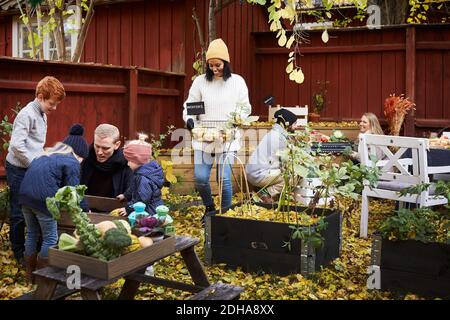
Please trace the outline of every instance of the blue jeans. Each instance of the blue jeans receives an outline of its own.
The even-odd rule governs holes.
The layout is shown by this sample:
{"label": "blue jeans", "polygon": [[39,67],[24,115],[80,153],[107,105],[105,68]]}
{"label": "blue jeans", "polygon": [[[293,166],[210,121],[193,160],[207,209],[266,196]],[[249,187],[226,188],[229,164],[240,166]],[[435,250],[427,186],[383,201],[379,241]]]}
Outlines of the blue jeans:
{"label": "blue jeans", "polygon": [[18,167],[6,162],[6,169],[7,179],[8,185],[10,189],[10,239],[12,246],[13,253],[16,259],[19,259],[23,257],[24,250],[25,236],[25,224],[24,219],[18,198],[21,184],[27,169]]}
{"label": "blue jeans", "polygon": [[47,259],[49,247],[57,245],[58,240],[57,223],[55,219],[46,213],[42,213],[36,210],[23,205],[22,209],[26,225],[25,256],[30,256],[36,253],[40,235],[42,234],[42,243],[39,256]]}
{"label": "blue jeans", "polygon": [[211,189],[209,180],[213,163],[215,158],[217,163],[216,170],[216,180],[217,182],[221,180],[222,171],[225,164],[225,169],[223,174],[222,207],[232,206],[232,183],[231,179],[232,171],[232,165],[235,159],[231,156],[235,153],[226,153],[214,154],[208,153],[198,150],[194,150],[194,164],[195,186],[200,195],[205,206],[210,207],[214,205],[213,199],[211,193]]}

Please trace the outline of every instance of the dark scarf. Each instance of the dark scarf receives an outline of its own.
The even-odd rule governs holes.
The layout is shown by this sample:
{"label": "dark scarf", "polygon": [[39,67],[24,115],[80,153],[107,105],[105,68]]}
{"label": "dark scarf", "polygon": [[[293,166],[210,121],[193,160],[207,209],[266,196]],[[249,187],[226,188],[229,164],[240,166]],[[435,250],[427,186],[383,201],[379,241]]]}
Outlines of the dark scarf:
{"label": "dark scarf", "polygon": [[91,166],[102,172],[108,173],[109,172],[114,172],[127,166],[128,161],[125,158],[123,154],[123,149],[117,149],[113,154],[106,162],[102,163],[98,162],[96,157],[95,150],[93,145],[91,145],[88,156],[86,160]]}

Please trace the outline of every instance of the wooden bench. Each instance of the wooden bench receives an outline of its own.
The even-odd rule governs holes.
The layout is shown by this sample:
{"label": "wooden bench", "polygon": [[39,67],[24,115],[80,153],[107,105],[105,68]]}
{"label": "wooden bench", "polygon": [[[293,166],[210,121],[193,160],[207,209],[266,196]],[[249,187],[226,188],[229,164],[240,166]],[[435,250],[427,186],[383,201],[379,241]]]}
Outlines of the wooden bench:
{"label": "wooden bench", "polygon": [[214,284],[213,284],[199,292],[193,296],[188,299],[191,300],[230,300],[239,299],[240,295],[244,288],[237,286],[226,284],[219,282]]}
{"label": "wooden bench", "polygon": [[54,300],[63,299],[79,291],[83,300],[100,300],[102,288],[115,282],[121,278],[126,278],[118,298],[120,300],[133,300],[141,283],[151,284],[195,293],[195,299],[201,299],[203,296],[206,299],[236,299],[244,289],[231,285],[215,284],[211,285],[208,280],[203,266],[194,249],[195,245],[199,243],[199,239],[183,236],[176,236],[175,251],[165,257],[175,254],[179,251],[193,280],[193,284],[164,279],[152,276],[148,276],[144,274],[147,266],[157,261],[151,261],[147,264],[139,267],[139,269],[109,280],[104,280],[89,276],[82,275],[80,281],[80,289],[74,290],[67,289],[66,282],[68,276],[65,269],[53,267],[48,267],[34,271],[36,279],[37,287],[35,291],[17,298],[17,300]]}

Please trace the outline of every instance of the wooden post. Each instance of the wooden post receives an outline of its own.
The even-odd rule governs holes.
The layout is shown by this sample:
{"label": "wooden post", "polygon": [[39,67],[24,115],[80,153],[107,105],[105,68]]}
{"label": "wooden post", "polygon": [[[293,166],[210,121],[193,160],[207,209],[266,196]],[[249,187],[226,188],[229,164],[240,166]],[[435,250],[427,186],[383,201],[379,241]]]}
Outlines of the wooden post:
{"label": "wooden post", "polygon": [[[406,97],[409,97],[411,101],[415,102],[416,84],[416,28],[413,26],[408,26],[406,29],[406,77],[405,81],[406,93]],[[406,117],[405,121],[404,130],[404,136],[415,136],[415,111],[411,110]]]}
{"label": "wooden post", "polygon": [[138,95],[138,72],[137,68],[133,68],[130,70],[129,81],[129,101],[128,124],[128,139],[132,140],[135,138],[137,130],[137,117]]}

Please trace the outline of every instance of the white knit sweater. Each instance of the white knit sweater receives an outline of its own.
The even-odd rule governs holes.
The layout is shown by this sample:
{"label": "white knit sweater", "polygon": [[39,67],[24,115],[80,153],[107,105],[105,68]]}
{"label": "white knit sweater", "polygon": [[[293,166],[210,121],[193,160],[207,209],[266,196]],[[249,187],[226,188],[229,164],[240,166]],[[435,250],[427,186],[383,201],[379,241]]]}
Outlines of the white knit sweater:
{"label": "white knit sweater", "polygon": [[[225,81],[222,79],[214,79],[211,82],[207,81],[205,75],[198,76],[194,81],[189,91],[189,95],[184,104],[183,119],[185,122],[190,118],[194,119],[195,126],[201,125],[201,122],[212,121],[221,121],[226,122],[229,118],[229,113],[237,111],[236,104],[245,104],[249,106],[248,113],[240,114],[243,119],[251,114],[251,107],[248,95],[248,89],[244,79],[240,76],[236,74],[232,74],[232,76]],[[192,145],[194,150],[199,150],[210,151],[214,149],[216,153],[227,151],[238,151],[240,148],[240,136],[230,143],[226,143],[220,146],[213,146],[209,143],[193,140]],[[205,114],[198,116],[197,120],[195,116],[188,116],[187,113],[186,103],[191,102],[197,102],[203,100],[205,107]]]}

